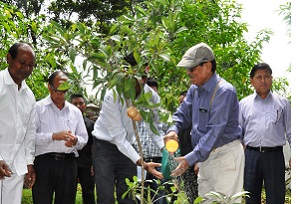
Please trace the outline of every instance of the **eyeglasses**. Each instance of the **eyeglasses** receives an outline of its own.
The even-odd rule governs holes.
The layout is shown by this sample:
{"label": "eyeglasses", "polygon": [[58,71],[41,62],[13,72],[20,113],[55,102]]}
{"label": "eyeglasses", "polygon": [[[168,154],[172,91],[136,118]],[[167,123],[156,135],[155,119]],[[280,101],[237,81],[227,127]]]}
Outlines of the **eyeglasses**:
{"label": "eyeglasses", "polygon": [[186,68],[187,71],[192,72],[193,72],[196,67],[200,65],[197,65],[197,66],[190,68]]}
{"label": "eyeglasses", "polygon": [[55,88],[50,84],[51,89],[55,92],[61,95],[61,94],[65,94],[68,90],[69,89],[65,90],[59,90],[56,88]]}
{"label": "eyeglasses", "polygon": [[201,66],[201,67],[206,63],[208,62],[203,62],[198,65],[194,67],[190,68],[186,68],[187,71],[192,72],[193,72],[196,67]]}

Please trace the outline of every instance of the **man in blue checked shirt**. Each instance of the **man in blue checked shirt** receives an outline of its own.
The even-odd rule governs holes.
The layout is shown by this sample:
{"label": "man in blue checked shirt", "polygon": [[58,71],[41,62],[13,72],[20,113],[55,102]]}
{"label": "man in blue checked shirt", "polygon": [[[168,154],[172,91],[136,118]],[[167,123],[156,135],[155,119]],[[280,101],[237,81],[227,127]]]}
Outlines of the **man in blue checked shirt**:
{"label": "man in blue checked shirt", "polygon": [[[179,163],[178,167],[172,172],[172,176],[178,176],[183,174],[188,168],[196,163],[199,165],[198,180],[198,195],[205,199],[202,203],[212,203],[214,197],[205,195],[211,191],[213,191],[224,194],[229,197],[243,190],[244,151],[240,141],[242,131],[238,123],[239,105],[235,88],[215,73],[216,67],[216,63],[214,54],[211,48],[205,43],[200,43],[190,48],[184,55],[182,59],[177,66],[185,68],[192,84],[189,89],[185,99],[173,116],[174,125],[170,127],[164,139],[165,142],[170,139],[178,139],[177,133],[192,124],[191,136],[193,151],[187,154],[183,157],[176,159]],[[240,202],[240,198],[235,202]]]}

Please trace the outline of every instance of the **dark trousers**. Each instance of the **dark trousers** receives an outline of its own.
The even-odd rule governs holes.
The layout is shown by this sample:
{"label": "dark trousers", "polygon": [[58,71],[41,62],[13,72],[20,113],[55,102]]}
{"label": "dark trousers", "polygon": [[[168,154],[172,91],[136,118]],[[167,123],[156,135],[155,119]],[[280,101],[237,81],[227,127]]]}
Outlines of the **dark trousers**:
{"label": "dark trousers", "polygon": [[94,138],[93,143],[93,157],[95,177],[96,188],[97,196],[97,204],[115,204],[114,194],[116,188],[116,192],[117,200],[119,204],[135,204],[134,200],[127,196],[124,198],[122,198],[123,194],[128,190],[128,186],[126,183],[125,179],[129,179],[132,181],[133,176],[137,176],[137,168],[135,164],[127,157],[118,150],[117,146],[107,141],[101,140]]}
{"label": "dark trousers", "polygon": [[84,167],[78,167],[78,177],[80,185],[81,185],[82,191],[83,204],[95,204],[95,199],[94,192],[95,186],[94,182],[94,178],[91,174],[91,167],[87,167],[83,168]]}
{"label": "dark trousers", "polygon": [[265,187],[266,195],[266,204],[284,204],[285,196],[285,165],[283,152],[281,151],[261,152],[253,150],[245,149],[245,158],[244,181],[244,190],[250,192],[250,198],[246,198],[246,204],[261,204],[261,194],[263,182]]}
{"label": "dark trousers", "polygon": [[[153,190],[149,193],[151,193],[151,200],[156,202],[153,203],[156,204],[167,204],[167,201],[165,196],[170,193],[170,186],[166,183],[168,179],[164,179],[160,180],[160,183],[157,183],[157,178],[148,172],[147,172],[146,176],[145,187],[149,187]],[[157,163],[161,163],[162,158],[160,157],[156,157],[152,159],[151,158],[145,159],[146,162],[150,162],[149,161]],[[156,169],[160,172],[161,172],[161,168],[159,167],[157,168]],[[164,188],[160,190],[159,186],[164,186]],[[145,190],[145,196],[147,196],[147,192]]]}
{"label": "dark trousers", "polygon": [[69,154],[65,156],[61,156],[55,157],[54,154],[44,154],[36,157],[34,162],[34,166],[36,174],[36,181],[32,189],[33,201],[34,204],[52,204],[53,196],[55,192],[55,204],[74,204],[76,197],[77,173],[77,165],[74,154]]}
{"label": "dark trousers", "polygon": [[[195,174],[194,170],[194,166],[192,166],[187,169],[187,170],[182,176],[182,180],[184,183],[184,189],[188,200],[190,204],[193,204],[195,199],[198,197],[198,187],[197,178],[197,174]],[[197,164],[198,163],[194,164],[197,165]]]}

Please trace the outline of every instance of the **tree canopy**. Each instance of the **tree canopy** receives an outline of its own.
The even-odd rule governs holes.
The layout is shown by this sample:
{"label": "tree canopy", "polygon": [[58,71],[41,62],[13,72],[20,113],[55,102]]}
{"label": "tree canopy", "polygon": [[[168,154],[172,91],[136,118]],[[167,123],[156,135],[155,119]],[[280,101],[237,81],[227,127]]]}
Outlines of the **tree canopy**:
{"label": "tree canopy", "polygon": [[[68,70],[73,81],[71,89],[75,92],[81,91],[86,93],[85,84],[87,77],[92,78],[93,86],[98,92],[94,99],[100,101],[101,96],[107,88],[115,86],[119,93],[123,93],[129,98],[133,98],[134,94],[132,82],[133,77],[140,76],[143,72],[143,66],[146,62],[151,66],[150,76],[158,81],[162,100],[162,106],[171,112],[175,110],[178,104],[179,93],[189,88],[189,80],[184,69],[179,69],[176,65],[186,50],[193,45],[204,42],[211,46],[215,53],[217,64],[217,73],[235,86],[240,99],[252,92],[249,81],[249,72],[253,65],[259,62],[263,43],[269,41],[272,31],[265,29],[260,31],[253,42],[248,42],[243,35],[247,30],[247,23],[241,21],[242,5],[233,0],[217,0],[213,1],[201,0],[154,0],[138,2],[122,1],[106,1],[105,5],[100,1],[61,1],[57,1],[49,7],[48,13],[55,14],[51,18],[45,14],[33,15],[21,9],[0,2],[0,12],[4,15],[0,16],[1,41],[0,45],[1,69],[6,68],[5,57],[8,49],[15,41],[26,41],[33,44],[37,54],[37,66],[32,75],[27,81],[38,99],[43,97],[48,93],[45,82],[50,72],[57,69]],[[138,62],[138,66],[132,67],[125,62],[124,57],[133,51],[135,57]],[[280,79],[279,83],[275,83],[275,89],[282,90],[288,85],[286,79]],[[79,15],[78,20],[67,19],[68,23],[62,23],[63,16],[69,16],[74,12]],[[37,1],[31,8],[36,11],[40,10],[43,1]],[[99,25],[105,22],[105,29],[99,29]],[[74,62],[79,60],[83,64],[78,67]],[[147,95],[142,100],[136,103],[146,103]]]}

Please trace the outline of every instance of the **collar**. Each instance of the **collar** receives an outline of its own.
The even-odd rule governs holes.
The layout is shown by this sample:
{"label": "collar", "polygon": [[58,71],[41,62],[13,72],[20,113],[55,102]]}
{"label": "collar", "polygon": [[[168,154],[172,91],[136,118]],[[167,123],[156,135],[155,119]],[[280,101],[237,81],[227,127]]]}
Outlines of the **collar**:
{"label": "collar", "polygon": [[[8,69],[7,67],[4,71],[4,81],[6,85],[14,85],[18,86],[13,80],[8,70]],[[27,85],[24,79],[21,83],[21,87],[19,91],[21,91],[27,88]]]}
{"label": "collar", "polygon": [[264,99],[263,99],[258,95],[256,91],[254,91],[254,98],[261,99],[259,100],[264,100],[269,98],[273,96],[273,94],[272,90],[270,90],[266,98]]}
{"label": "collar", "polygon": [[217,83],[221,80],[221,76],[220,78],[215,72],[212,76],[203,86],[199,87],[198,86],[198,91],[201,92],[204,90],[208,92],[212,92]]}
{"label": "collar", "polygon": [[[45,106],[47,106],[52,105],[56,107],[56,106],[52,100],[50,95],[48,95],[43,102]],[[69,110],[70,108],[70,103],[67,101],[65,101],[65,104],[62,110],[67,109]]]}

